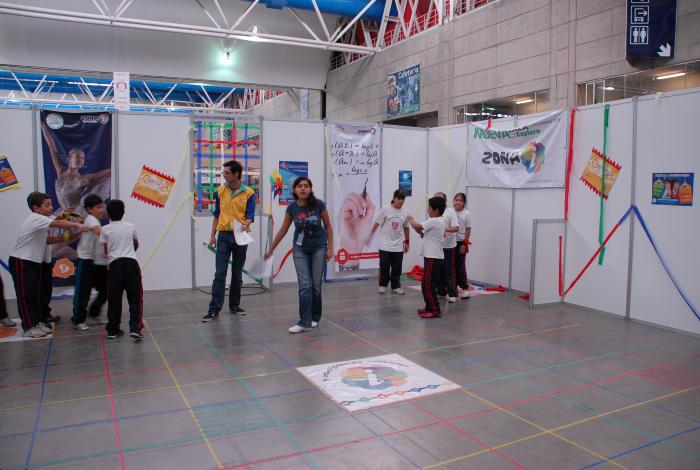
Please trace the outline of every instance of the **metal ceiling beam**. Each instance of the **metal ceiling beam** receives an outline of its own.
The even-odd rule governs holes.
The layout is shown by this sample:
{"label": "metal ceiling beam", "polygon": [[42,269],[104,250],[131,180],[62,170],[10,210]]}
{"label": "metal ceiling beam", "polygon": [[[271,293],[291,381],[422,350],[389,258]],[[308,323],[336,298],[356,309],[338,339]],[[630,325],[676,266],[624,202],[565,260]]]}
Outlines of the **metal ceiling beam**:
{"label": "metal ceiling beam", "polygon": [[[4,2],[0,2],[0,14],[4,14],[62,21],[156,31],[162,31],[230,39],[240,39],[249,41],[315,48],[368,55],[377,52],[378,48],[348,44],[340,44],[335,41],[343,34],[338,34],[333,41],[321,41],[305,38],[272,34],[261,32],[255,33],[250,31],[176,23],[135,18],[117,17],[81,12],[27,6]],[[238,18],[238,24],[257,2],[257,1]],[[377,0],[371,0],[363,10],[364,11]],[[121,14],[128,7],[129,3],[122,7]],[[362,15],[358,15],[349,26],[350,26]]]}

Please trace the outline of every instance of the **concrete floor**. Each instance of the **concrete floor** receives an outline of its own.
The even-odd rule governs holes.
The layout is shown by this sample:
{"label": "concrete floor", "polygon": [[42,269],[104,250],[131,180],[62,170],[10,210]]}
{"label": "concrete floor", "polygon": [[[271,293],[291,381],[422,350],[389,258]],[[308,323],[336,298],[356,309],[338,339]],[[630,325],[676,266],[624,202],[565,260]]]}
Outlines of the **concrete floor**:
{"label": "concrete floor", "polygon": [[[54,311],[63,315],[53,339],[0,344],[0,468],[5,469],[29,468],[74,469],[210,469],[219,468],[296,469],[510,468],[569,469],[585,468],[700,469],[700,339],[565,306],[549,306],[532,311],[514,293],[479,297],[448,306],[442,320],[423,320],[416,315],[421,293],[409,289],[406,296],[376,295],[375,281],[324,285],[324,321],[312,333],[292,335],[286,331],[297,319],[296,285],[277,286],[273,293],[244,297],[247,317],[234,317],[226,313],[207,325],[199,321],[208,304],[207,294],[188,290],[145,293],[145,341],[136,344],[129,338],[107,340],[98,326],[87,332],[72,331],[68,323],[71,301],[54,301]],[[461,385],[464,389],[360,412],[346,413],[296,372],[295,367],[378,355],[395,352]]]}

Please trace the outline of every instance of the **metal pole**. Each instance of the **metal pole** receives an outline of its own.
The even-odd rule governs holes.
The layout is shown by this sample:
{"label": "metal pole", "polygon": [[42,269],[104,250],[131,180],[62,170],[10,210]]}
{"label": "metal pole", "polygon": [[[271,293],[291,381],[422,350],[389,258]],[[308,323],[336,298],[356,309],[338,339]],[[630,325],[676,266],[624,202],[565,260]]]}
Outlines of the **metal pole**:
{"label": "metal pole", "polygon": [[[190,218],[191,231],[190,229],[191,239],[191,274],[192,290],[196,290],[196,260],[195,251],[196,247],[195,242],[195,228],[196,220],[193,212]],[[193,143],[193,135],[192,130],[194,121],[194,117],[190,116],[189,120],[190,124],[188,131],[189,135],[189,147],[187,151],[189,154],[188,158],[189,160],[189,189],[193,192],[195,183],[194,176],[194,164],[192,155]],[[194,212],[194,205],[189,209]]]}
{"label": "metal pole", "polygon": [[[514,227],[515,209],[516,193],[516,189],[511,189],[511,209],[510,232],[509,262],[508,273],[508,284],[507,286],[509,290],[512,290],[512,272],[514,244]],[[513,127],[517,128],[518,115],[514,115]]]}
{"label": "metal pole", "polygon": [[37,112],[36,105],[32,104],[31,107],[31,111],[30,115],[32,120],[32,152],[34,165],[33,174],[33,179],[34,191],[38,191],[38,147],[37,142],[38,138],[37,127],[37,119],[40,119],[40,114]]}
{"label": "metal pole", "polygon": [[119,143],[118,145],[119,139],[118,140],[119,132],[119,111],[115,109],[112,115],[113,121],[113,136],[112,151],[113,165],[114,170],[113,172],[114,178],[115,198],[119,199],[120,195],[119,184]]}
{"label": "metal pole", "polygon": [[529,304],[529,308],[532,309],[534,308],[534,288],[535,284],[536,262],[536,244],[538,223],[537,219],[533,219],[532,228],[532,238],[531,261],[530,279]]}
{"label": "metal pole", "polygon": [[[630,321],[631,317],[631,299],[632,283],[633,263],[634,241],[635,213],[633,210],[630,214],[629,224],[630,230],[628,257],[628,267],[626,293],[625,321]],[[632,159],[631,168],[631,182],[630,205],[635,205],[636,187],[637,143],[638,121],[638,97],[634,97],[632,101],[633,109],[632,144],[632,150],[631,155]]]}

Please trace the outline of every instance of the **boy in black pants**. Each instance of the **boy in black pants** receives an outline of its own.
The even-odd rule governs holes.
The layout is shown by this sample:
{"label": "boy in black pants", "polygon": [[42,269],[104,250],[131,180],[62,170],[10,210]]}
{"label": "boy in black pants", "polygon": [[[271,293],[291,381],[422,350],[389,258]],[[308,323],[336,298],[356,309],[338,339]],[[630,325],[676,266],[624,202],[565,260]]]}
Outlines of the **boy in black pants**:
{"label": "boy in black pants", "polygon": [[115,339],[125,333],[120,329],[122,310],[122,293],[126,291],[130,314],[129,324],[131,337],[138,341],[142,340],[143,293],[140,268],[137,260],[135,251],[139,245],[134,225],[122,221],[125,210],[123,201],[114,198],[107,205],[106,209],[110,219],[111,223],[102,227],[99,241],[104,245],[104,249],[109,258],[108,305],[108,322],[106,326],[107,338]]}
{"label": "boy in black pants", "polygon": [[106,266],[101,261],[105,259],[104,254],[100,255],[96,248],[101,230],[100,220],[105,217],[105,205],[102,199],[94,194],[89,194],[84,199],[84,207],[88,214],[84,223],[89,230],[82,235],[78,243],[77,250],[78,255],[75,290],[73,300],[73,313],[71,321],[74,329],[86,331],[91,328],[85,323],[88,313],[88,304],[91,292],[94,287],[99,294],[89,307],[91,317],[99,316],[100,310],[107,300],[106,280],[108,275]]}

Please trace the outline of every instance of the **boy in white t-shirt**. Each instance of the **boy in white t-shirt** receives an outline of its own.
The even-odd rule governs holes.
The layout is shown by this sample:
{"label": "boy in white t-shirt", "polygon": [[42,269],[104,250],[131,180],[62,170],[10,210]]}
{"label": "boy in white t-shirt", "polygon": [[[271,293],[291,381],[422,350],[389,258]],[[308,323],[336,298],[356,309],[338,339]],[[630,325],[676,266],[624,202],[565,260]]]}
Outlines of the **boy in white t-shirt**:
{"label": "boy in white t-shirt", "polygon": [[[45,336],[53,330],[48,323],[51,319],[49,315],[49,307],[51,287],[50,271],[47,276],[44,266],[46,263],[50,268],[50,253],[47,246],[48,232],[49,228],[88,230],[83,224],[62,220],[57,220],[52,217],[53,209],[51,198],[46,193],[34,192],[27,197],[27,203],[32,213],[25,219],[20,227],[16,243],[9,260],[10,267],[16,294],[19,314],[22,322],[23,336],[33,338],[37,338]],[[68,242],[71,238],[70,232],[65,232],[63,239]]]}
{"label": "boy in white t-shirt", "polygon": [[[457,301],[457,296],[456,275],[455,268],[456,264],[455,255],[457,243],[458,221],[455,211],[451,208],[447,207],[442,216],[445,223],[445,236],[442,241],[442,245],[444,253],[443,274],[443,282],[438,288],[438,295],[442,297],[447,296],[449,304]],[[446,201],[446,194],[442,192],[438,192],[433,196],[439,197]]]}
{"label": "boy in white t-shirt", "polygon": [[468,288],[468,284],[466,270],[466,255],[469,250],[469,240],[471,233],[471,216],[469,211],[465,208],[466,200],[466,195],[463,193],[457,193],[453,200],[453,207],[459,223],[459,230],[457,234],[457,246],[455,255],[456,263],[456,283],[462,289],[461,298],[465,299],[471,297]]}
{"label": "boy in white t-shirt", "polygon": [[391,202],[382,207],[375,219],[370,238],[371,238],[376,230],[381,227],[379,246],[379,293],[385,293],[390,280],[393,294],[403,295],[405,291],[401,288],[400,277],[402,269],[403,253],[408,251],[410,242],[409,233],[408,213],[403,207],[406,196],[404,190],[398,189],[394,192]]}
{"label": "boy in white t-shirt", "polygon": [[108,339],[115,339],[125,333],[120,329],[122,312],[122,296],[125,290],[130,312],[129,324],[131,337],[138,341],[142,340],[143,294],[141,272],[135,253],[139,245],[138,239],[134,225],[122,221],[125,210],[123,201],[116,199],[111,199],[106,207],[111,223],[101,228],[99,242],[104,245],[104,251],[108,254],[109,264],[109,280],[108,321],[106,329]]}
{"label": "boy in white t-shirt", "polygon": [[441,318],[440,308],[437,297],[437,287],[442,283],[444,254],[442,245],[445,229],[445,223],[442,217],[446,207],[445,200],[439,197],[434,197],[428,200],[428,219],[421,224],[416,222],[412,216],[408,216],[409,223],[423,238],[421,254],[424,258],[423,276],[421,286],[426,308],[418,310],[419,315],[424,318]]}
{"label": "boy in white t-shirt", "polygon": [[96,259],[96,248],[101,229],[100,220],[105,217],[105,204],[99,196],[94,194],[88,194],[83,201],[87,216],[84,223],[89,230],[82,235],[78,243],[77,250],[78,258],[76,264],[76,278],[73,302],[73,313],[71,321],[74,329],[86,331],[91,328],[85,323],[88,313],[88,305],[93,287],[97,289],[98,295],[89,308],[91,318],[99,315],[100,310],[107,300],[106,280],[107,270],[105,265],[98,265]]}

